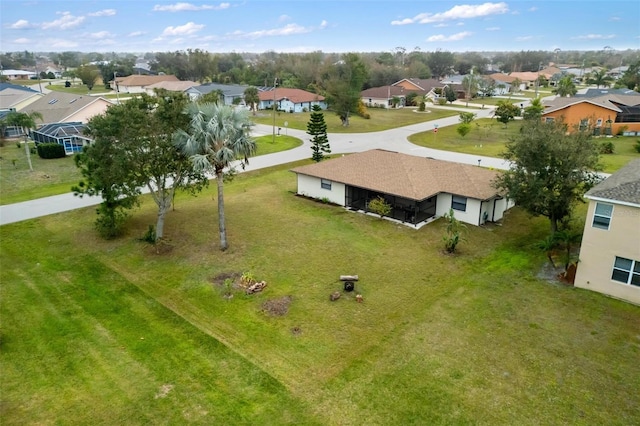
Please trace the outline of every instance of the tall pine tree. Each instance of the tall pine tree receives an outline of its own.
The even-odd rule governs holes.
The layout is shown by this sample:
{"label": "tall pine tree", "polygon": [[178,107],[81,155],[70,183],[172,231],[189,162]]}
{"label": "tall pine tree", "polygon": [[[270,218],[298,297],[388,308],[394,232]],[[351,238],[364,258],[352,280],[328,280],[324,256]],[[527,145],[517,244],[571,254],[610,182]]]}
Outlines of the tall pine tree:
{"label": "tall pine tree", "polygon": [[312,160],[319,162],[325,158],[325,154],[330,154],[331,152],[327,134],[327,126],[324,119],[324,115],[319,105],[313,105],[310,120],[307,124],[307,134],[313,137],[311,138]]}

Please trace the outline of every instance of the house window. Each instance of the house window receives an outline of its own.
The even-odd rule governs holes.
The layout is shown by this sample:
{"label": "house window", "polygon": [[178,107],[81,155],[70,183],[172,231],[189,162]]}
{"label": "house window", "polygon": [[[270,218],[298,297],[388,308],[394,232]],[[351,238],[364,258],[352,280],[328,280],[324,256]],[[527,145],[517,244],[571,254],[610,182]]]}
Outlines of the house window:
{"label": "house window", "polygon": [[545,120],[546,123],[553,123],[555,120],[555,118],[553,117],[546,117]]}
{"label": "house window", "polygon": [[582,119],[581,121],[580,119],[579,130],[586,130],[588,126],[589,122],[589,120],[587,119]]}
{"label": "house window", "polygon": [[640,262],[635,260],[628,259],[616,256],[613,268],[612,280],[636,286],[640,286]]}
{"label": "house window", "polygon": [[466,211],[467,199],[466,197],[462,197],[453,195],[455,196],[452,196],[452,202],[451,207],[452,209],[465,212]]}
{"label": "house window", "polygon": [[324,189],[331,190],[332,184],[331,180],[321,179],[321,188]]}
{"label": "house window", "polygon": [[612,214],[613,206],[609,204],[600,203],[596,203],[596,205],[592,225],[592,227],[608,230],[610,225]]}
{"label": "house window", "polygon": [[597,119],[596,126],[597,127],[601,127],[603,122],[603,120],[604,119],[601,118]]}

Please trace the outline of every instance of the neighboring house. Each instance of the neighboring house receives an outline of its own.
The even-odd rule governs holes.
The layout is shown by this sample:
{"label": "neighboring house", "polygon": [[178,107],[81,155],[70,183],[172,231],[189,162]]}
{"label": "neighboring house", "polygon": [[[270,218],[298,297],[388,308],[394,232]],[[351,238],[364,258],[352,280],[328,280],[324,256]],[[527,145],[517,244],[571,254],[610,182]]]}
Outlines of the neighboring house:
{"label": "neighboring house", "polygon": [[36,76],[36,72],[22,70],[6,69],[0,69],[0,74],[10,80],[22,79],[25,80],[30,78]]}
{"label": "neighboring house", "polygon": [[144,93],[147,86],[164,81],[180,81],[175,75],[131,75],[126,77],[116,77],[115,82],[115,87],[113,87],[114,83],[113,81],[111,82],[112,88],[121,93]]}
{"label": "neighboring house", "polygon": [[516,79],[516,77],[512,76],[502,73],[494,73],[487,76],[496,81],[496,84],[504,84],[509,86],[513,91],[518,91],[526,89],[526,83],[522,83],[517,87],[513,87],[513,83]]}
{"label": "neighboring house", "polygon": [[[25,129],[19,126],[6,126],[2,128],[3,135],[1,136],[4,138],[13,138],[22,137],[25,133]],[[10,113],[15,112],[15,109],[0,109],[0,121],[4,120]]]}
{"label": "neighboring house", "polygon": [[30,87],[8,83],[0,83],[0,109],[8,109],[12,108],[19,112],[25,107],[34,102],[44,95]]}
{"label": "neighboring house", "polygon": [[393,108],[393,99],[394,97],[399,99],[399,103],[396,107],[402,107],[406,105],[406,96],[410,93],[415,93],[420,96],[423,93],[416,91],[407,91],[404,87],[398,86],[384,86],[380,87],[370,88],[361,92],[361,98],[363,103],[368,107],[389,108]]}
{"label": "neighboring house", "polygon": [[432,101],[440,97],[444,96],[444,91],[447,87],[451,87],[456,93],[458,99],[464,98],[466,94],[461,84],[451,84],[451,85],[443,83],[436,79],[405,78],[391,85],[396,86],[403,87],[408,93],[412,91],[425,96]]}
{"label": "neighboring house", "polygon": [[54,123],[48,124],[30,132],[31,139],[35,142],[36,146],[42,143],[56,143],[63,146],[67,155],[77,153],[82,151],[83,147],[90,144],[91,139],[83,135],[84,124],[79,122],[71,122],[69,123]]}
{"label": "neighboring house", "polygon": [[92,117],[104,113],[110,105],[114,105],[111,101],[101,97],[97,97],[52,91],[26,107],[22,112],[28,113],[36,111],[43,115],[43,121],[37,120],[38,125],[43,124],[73,122],[78,122],[85,123]]}
{"label": "neighboring house", "polygon": [[61,71],[53,67],[49,66],[48,65],[44,71],[47,74],[51,73],[53,74],[55,78],[61,78],[62,74]]}
{"label": "neighboring house", "polygon": [[259,104],[258,109],[271,109],[275,101],[278,110],[289,112],[297,112],[310,111],[314,105],[319,105],[321,109],[326,109],[327,105],[323,96],[299,89],[287,88],[277,88],[267,91],[259,92]]}
{"label": "neighboring house", "polygon": [[640,159],[636,159],[587,192],[584,196],[589,200],[589,204],[574,286],[595,291],[640,305]]}
{"label": "neighboring house", "polygon": [[213,92],[219,92],[223,96],[225,105],[235,105],[239,104],[244,105],[244,91],[251,86],[245,85],[235,85],[211,83],[200,85],[196,85],[189,88],[185,91],[193,101],[203,95]]}
{"label": "neighboring house", "polygon": [[498,172],[475,166],[415,156],[384,150],[375,149],[291,169],[297,176],[297,193],[302,196],[329,201],[352,210],[367,212],[369,201],[382,196],[393,208],[390,217],[404,223],[418,227],[433,219],[441,216],[453,209],[455,217],[462,222],[477,225],[500,220],[513,203],[497,191],[492,184]]}
{"label": "neighboring house", "polygon": [[551,101],[544,102],[545,110],[542,116],[544,120],[549,121],[563,119],[570,129],[576,127],[585,129],[591,126],[594,130],[595,135],[614,135],[619,133],[634,134],[640,132],[640,96],[633,94],[622,95],[614,94],[607,94],[593,97],[583,96],[569,97],[557,97]]}
{"label": "neighboring house", "polygon": [[199,84],[195,82],[191,81],[160,81],[162,82],[155,83],[145,87],[146,93],[150,95],[155,95],[155,89],[164,89],[168,91],[177,92],[184,92],[188,89]]}

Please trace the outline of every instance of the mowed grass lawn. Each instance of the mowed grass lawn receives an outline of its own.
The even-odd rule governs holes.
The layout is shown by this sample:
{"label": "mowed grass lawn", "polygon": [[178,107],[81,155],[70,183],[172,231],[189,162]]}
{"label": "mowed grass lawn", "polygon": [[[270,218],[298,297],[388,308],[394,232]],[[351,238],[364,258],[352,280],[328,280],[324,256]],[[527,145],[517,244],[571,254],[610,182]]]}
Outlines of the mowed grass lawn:
{"label": "mowed grass lawn", "polygon": [[[505,150],[505,144],[510,138],[517,137],[521,126],[521,121],[512,121],[506,127],[495,119],[475,119],[471,125],[471,131],[463,138],[456,131],[456,126],[440,127],[436,135],[432,131],[413,134],[408,137],[409,141],[418,145],[436,149],[494,157],[500,157]],[[596,143],[613,142],[615,149],[613,154],[601,154],[601,162],[604,172],[613,173],[634,159],[640,158],[640,153],[638,153],[634,146],[640,138],[636,137],[616,137],[612,138],[595,138]]]}
{"label": "mowed grass lawn", "polygon": [[[356,115],[351,115],[349,119],[350,124],[347,128],[343,126],[337,114],[332,111],[324,111],[324,117],[328,133],[353,133],[376,132],[442,118],[456,115],[460,112],[438,109],[434,107],[424,112],[419,112],[414,108],[384,109],[370,108],[366,110],[370,115],[370,119],[365,119]],[[310,116],[310,112],[296,113],[277,112],[275,125],[283,130],[280,132],[284,134],[286,127],[306,131]],[[270,126],[274,124],[272,112],[262,110],[256,115],[251,117],[254,122]]]}
{"label": "mowed grass lawn", "polygon": [[[354,425],[455,424],[640,424],[640,307],[537,278],[545,257],[534,245],[549,232],[546,220],[531,218],[514,208],[500,226],[468,227],[458,256],[442,254],[443,222],[437,221],[418,230],[294,196],[295,178],[288,165],[239,175],[225,189],[229,251],[219,252],[214,186],[198,197],[180,196],[165,225],[169,244],[159,254],[140,239],[157,214],[148,198],[129,221],[126,236],[114,241],[102,241],[93,233],[94,208],[85,209],[1,227],[1,350],[0,414],[4,424],[291,424]],[[223,297],[224,287],[213,283],[215,277],[243,271],[269,283],[263,292],[249,296],[237,290],[231,299]],[[359,274],[356,290],[365,300],[358,304],[352,292],[331,303],[329,294],[341,290],[340,274]],[[264,303],[287,304],[289,310],[281,316],[270,315]]]}

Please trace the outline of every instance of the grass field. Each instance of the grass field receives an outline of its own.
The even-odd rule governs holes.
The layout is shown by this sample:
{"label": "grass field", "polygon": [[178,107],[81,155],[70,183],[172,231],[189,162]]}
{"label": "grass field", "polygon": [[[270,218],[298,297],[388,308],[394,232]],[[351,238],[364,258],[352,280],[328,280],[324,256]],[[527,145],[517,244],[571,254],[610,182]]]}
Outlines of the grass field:
{"label": "grass field", "polygon": [[[416,112],[414,108],[389,109],[389,110],[373,108],[366,110],[370,113],[371,119],[365,119],[355,115],[350,116],[350,126],[343,127],[339,118],[333,111],[325,111],[324,116],[328,133],[353,133],[376,132],[455,115],[459,114],[455,111],[433,109],[429,112],[421,113]],[[276,126],[283,128],[283,133],[286,127],[305,131],[310,118],[310,113],[292,113],[278,112],[276,116]],[[273,114],[266,111],[259,111],[258,116],[252,116],[252,120],[258,124],[273,125]]]}
{"label": "grass field", "polygon": [[[317,424],[328,425],[473,424],[640,424],[640,308],[596,294],[536,278],[545,258],[534,246],[549,231],[546,220],[530,218],[516,209],[507,214],[502,226],[468,227],[458,256],[442,254],[443,223],[437,221],[418,230],[294,196],[295,178],[288,166],[239,175],[225,190],[229,251],[219,252],[213,187],[197,198],[181,195],[166,222],[167,243],[160,254],[139,239],[157,215],[148,198],[129,222],[127,235],[115,241],[98,240],[91,228],[96,213],[91,208],[0,227],[1,347],[0,415],[4,424]],[[249,296],[237,290],[229,300],[219,279],[226,274],[248,272],[269,283],[264,292]],[[340,289],[339,274],[359,274],[356,290],[364,296],[364,303],[356,303],[351,293],[332,303],[328,294]],[[270,307],[285,306],[278,317]]]}
{"label": "grass field", "polygon": [[[499,157],[504,150],[504,144],[512,137],[517,136],[521,125],[518,121],[510,122],[507,127],[493,119],[478,119],[473,122],[471,132],[463,138],[456,131],[456,126],[441,127],[436,135],[432,131],[419,133],[409,136],[409,141],[418,145],[436,149],[495,157]],[[638,137],[617,137],[615,138],[600,138],[596,140],[601,143],[612,141],[615,147],[614,154],[602,154],[601,161],[604,172],[611,173],[619,169],[633,159],[640,158],[640,154],[635,150],[634,146]]]}

